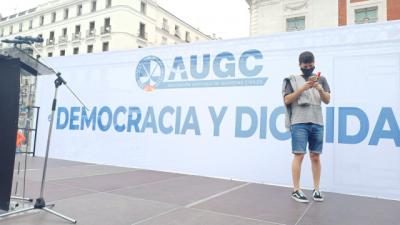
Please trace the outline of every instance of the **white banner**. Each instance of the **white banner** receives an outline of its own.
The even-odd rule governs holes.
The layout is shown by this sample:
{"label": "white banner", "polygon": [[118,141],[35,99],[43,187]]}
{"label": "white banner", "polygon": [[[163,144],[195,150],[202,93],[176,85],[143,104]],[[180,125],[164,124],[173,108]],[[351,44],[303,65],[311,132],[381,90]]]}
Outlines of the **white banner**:
{"label": "white banner", "polygon": [[[316,57],[316,70],[326,77],[331,88],[331,104],[324,106],[325,138],[322,160],[322,190],[327,191],[400,200],[400,22],[351,26],[342,28],[288,33],[263,37],[221,41],[214,41],[191,44],[54,58],[47,60],[60,71],[70,87],[84,100],[90,111],[85,111],[64,86],[59,87],[58,101],[52,138],[50,157],[87,162],[199,175],[286,186],[291,186],[291,164],[292,158],[290,138],[284,127],[284,112],[281,89],[283,79],[291,74],[299,74],[298,55],[305,50],[312,51]],[[37,148],[38,155],[44,155],[54,88],[54,76],[42,76],[39,81],[36,104],[41,107]],[[302,183],[305,187],[312,188],[311,164],[307,158],[303,165]]]}

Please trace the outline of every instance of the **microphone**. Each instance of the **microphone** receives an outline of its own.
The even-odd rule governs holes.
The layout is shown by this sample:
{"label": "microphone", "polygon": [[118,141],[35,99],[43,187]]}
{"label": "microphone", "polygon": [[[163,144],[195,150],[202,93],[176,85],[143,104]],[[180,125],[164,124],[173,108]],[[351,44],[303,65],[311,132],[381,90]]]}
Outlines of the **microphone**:
{"label": "microphone", "polygon": [[27,41],[23,40],[12,40],[7,39],[0,41],[4,43],[15,44],[28,44],[30,45],[31,43]]}
{"label": "microphone", "polygon": [[16,36],[15,39],[25,41],[31,43],[31,44],[36,42],[38,43],[42,43],[44,41],[42,37],[38,36],[39,37],[23,36]]}

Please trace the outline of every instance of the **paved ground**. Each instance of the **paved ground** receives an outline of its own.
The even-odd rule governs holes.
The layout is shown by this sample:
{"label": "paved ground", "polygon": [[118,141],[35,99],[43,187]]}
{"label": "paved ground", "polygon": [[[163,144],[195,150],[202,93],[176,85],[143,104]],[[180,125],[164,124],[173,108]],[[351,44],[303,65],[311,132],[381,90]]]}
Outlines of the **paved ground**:
{"label": "paved ground", "polygon": [[[400,225],[400,202],[352,196],[330,193],[325,193],[326,201],[322,203],[301,204],[293,201],[289,196],[290,191],[288,188],[201,177],[153,171],[88,164],[83,163],[51,159],[49,163],[48,178],[45,195],[47,201],[56,204],[55,210],[78,220],[78,224],[89,225],[265,225]],[[34,211],[0,220],[0,225],[27,225],[34,224],[47,225],[68,224],[68,222],[42,211]],[[28,164],[29,168],[27,188],[29,197],[38,197],[41,174],[42,158],[31,158]]]}

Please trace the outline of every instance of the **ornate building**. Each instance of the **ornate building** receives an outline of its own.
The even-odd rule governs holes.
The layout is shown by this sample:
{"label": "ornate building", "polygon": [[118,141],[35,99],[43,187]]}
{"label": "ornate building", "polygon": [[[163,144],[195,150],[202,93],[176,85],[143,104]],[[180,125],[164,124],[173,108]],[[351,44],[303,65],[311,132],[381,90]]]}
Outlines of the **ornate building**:
{"label": "ornate building", "polygon": [[310,29],[334,27],[355,24],[379,22],[391,20],[396,20],[400,19],[400,0],[246,0],[250,7],[251,22],[250,29],[251,36],[272,34],[272,33]]}

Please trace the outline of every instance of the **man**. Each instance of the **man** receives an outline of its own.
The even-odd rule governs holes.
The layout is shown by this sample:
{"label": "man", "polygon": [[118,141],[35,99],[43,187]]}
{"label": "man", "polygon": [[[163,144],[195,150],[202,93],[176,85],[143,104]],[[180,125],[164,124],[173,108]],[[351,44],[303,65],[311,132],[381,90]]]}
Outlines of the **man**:
{"label": "man", "polygon": [[313,198],[316,201],[322,201],[325,199],[319,189],[320,183],[321,166],[320,159],[320,154],[322,153],[324,125],[321,105],[321,101],[327,104],[330,102],[330,89],[326,79],[318,74],[312,74],[315,68],[314,61],[314,55],[307,51],[300,54],[299,59],[299,65],[303,75],[291,76],[285,79],[283,85],[283,91],[284,101],[287,111],[287,127],[290,128],[292,140],[292,152],[294,156],[292,163],[293,192],[291,197],[298,202],[308,203],[309,201],[306,196],[302,191],[300,187],[300,178],[302,161],[306,152],[307,143],[309,148],[314,185]]}

